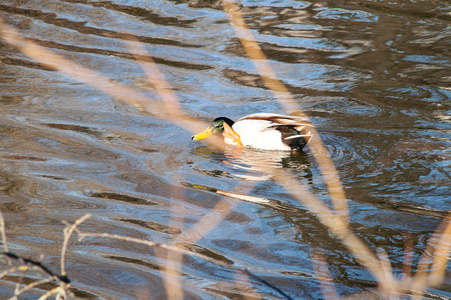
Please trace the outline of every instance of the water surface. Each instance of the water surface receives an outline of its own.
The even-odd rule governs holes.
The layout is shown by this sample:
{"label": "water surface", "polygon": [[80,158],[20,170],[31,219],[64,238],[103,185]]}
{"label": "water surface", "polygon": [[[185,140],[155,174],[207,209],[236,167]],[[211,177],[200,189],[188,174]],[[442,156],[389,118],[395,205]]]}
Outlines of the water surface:
{"label": "water surface", "polygon": [[[338,293],[343,296],[368,291],[377,299],[375,280],[318,220],[258,166],[264,164],[286,169],[328,204],[327,190],[308,147],[300,153],[270,153],[252,150],[237,153],[234,149],[215,150],[190,139],[191,133],[170,122],[161,121],[99,91],[32,61],[12,47],[2,42],[0,46],[0,90],[1,208],[6,220],[8,242],[11,251],[37,260],[44,253],[43,263],[58,273],[64,225],[61,220],[73,221],[89,212],[94,215],[83,228],[87,231],[119,234],[167,244],[208,213],[223,197],[214,192],[218,190],[259,197],[264,200],[258,203],[226,197],[235,209],[215,228],[195,244],[180,245],[186,248],[249,270],[282,290],[295,299],[317,299],[323,296],[313,270],[311,252],[316,248],[324,253]],[[351,211],[351,226],[373,251],[382,248],[387,252],[395,273],[400,276],[406,238],[414,241],[414,263],[419,259],[429,238],[451,207],[451,122],[451,11],[448,1],[383,1],[241,1],[243,15],[279,77],[286,85],[299,105],[318,128],[342,179]],[[126,40],[140,40],[153,57],[172,86],[187,113],[207,122],[219,114],[236,119],[254,112],[284,113],[281,106],[266,88],[251,62],[246,56],[219,2],[197,1],[16,1],[4,0],[0,5],[0,13],[4,21],[38,44],[120,83],[156,97],[141,68],[127,49]],[[160,259],[151,248],[116,240],[88,239],[78,243],[74,238],[68,249],[67,270],[76,299],[165,298]],[[242,299],[234,271],[193,257],[185,257],[181,276],[186,299]],[[17,277],[9,277],[0,284],[1,298],[12,297]],[[447,272],[445,285],[427,292],[430,297],[451,297],[450,280]],[[257,281],[252,281],[257,292],[264,298],[277,299],[281,295]],[[38,289],[27,294],[30,299],[45,292]]]}

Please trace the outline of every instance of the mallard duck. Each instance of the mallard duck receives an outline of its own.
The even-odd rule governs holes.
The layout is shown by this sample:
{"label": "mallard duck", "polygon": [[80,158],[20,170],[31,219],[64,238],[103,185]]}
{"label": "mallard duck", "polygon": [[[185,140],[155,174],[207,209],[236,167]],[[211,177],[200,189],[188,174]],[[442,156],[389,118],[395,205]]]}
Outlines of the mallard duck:
{"label": "mallard duck", "polygon": [[235,122],[226,117],[220,117],[213,120],[212,125],[202,132],[192,136],[192,140],[200,140],[208,137],[214,134],[223,134],[225,143],[236,145],[239,147],[246,147],[265,150],[300,150],[306,145],[312,135],[307,128],[314,126],[309,121],[304,118],[295,116],[290,116],[268,113],[256,113],[244,117]]}

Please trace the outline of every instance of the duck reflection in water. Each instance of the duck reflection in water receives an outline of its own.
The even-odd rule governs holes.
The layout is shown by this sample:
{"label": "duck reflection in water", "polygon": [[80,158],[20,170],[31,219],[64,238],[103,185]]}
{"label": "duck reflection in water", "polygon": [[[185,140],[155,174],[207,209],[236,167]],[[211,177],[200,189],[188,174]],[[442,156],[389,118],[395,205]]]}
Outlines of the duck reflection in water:
{"label": "duck reflection in water", "polygon": [[[243,179],[253,181],[264,181],[271,180],[274,175],[273,171],[277,169],[287,168],[299,176],[309,179],[311,179],[310,163],[309,156],[303,151],[271,151],[246,148],[239,148],[228,144],[224,144],[223,153],[206,146],[198,147],[193,149],[193,153],[197,156],[209,160],[203,169],[208,165],[214,170],[208,171],[204,169],[203,173],[216,177],[225,176]],[[216,165],[215,162],[219,162],[220,166]],[[215,166],[210,165],[213,163]]]}

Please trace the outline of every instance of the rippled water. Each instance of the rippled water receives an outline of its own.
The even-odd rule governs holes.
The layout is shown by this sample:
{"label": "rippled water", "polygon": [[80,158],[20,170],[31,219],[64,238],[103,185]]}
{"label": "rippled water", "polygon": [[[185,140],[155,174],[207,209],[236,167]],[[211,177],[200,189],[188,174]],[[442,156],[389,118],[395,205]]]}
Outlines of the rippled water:
{"label": "rippled water", "polygon": [[[308,147],[301,154],[271,153],[249,150],[239,154],[233,149],[215,150],[189,139],[191,133],[171,123],[161,121],[90,87],[32,61],[11,46],[0,41],[0,145],[2,162],[0,170],[1,207],[5,217],[10,251],[37,259],[44,253],[43,263],[58,272],[64,225],[61,220],[73,221],[88,212],[94,215],[83,228],[88,231],[106,232],[167,243],[207,214],[222,197],[214,192],[219,190],[262,198],[260,203],[229,198],[230,204],[237,204],[233,212],[207,235],[193,245],[181,245],[186,248],[249,270],[296,299],[323,297],[312,267],[311,249],[323,250],[339,295],[347,295],[374,290],[375,280],[319,221],[266,173],[257,168],[260,161],[288,170],[322,199],[328,201],[326,188]],[[343,181],[351,211],[351,226],[374,251],[380,247],[386,250],[397,274],[401,274],[405,240],[409,236],[414,242],[414,263],[421,254],[428,239],[451,207],[451,104],[451,11],[449,1],[243,1],[242,13],[278,75],[319,130]],[[153,93],[144,73],[129,52],[124,40],[136,39],[144,43],[177,94],[186,112],[207,121],[220,114],[234,118],[257,112],[284,113],[271,92],[265,88],[252,63],[246,56],[219,2],[201,1],[73,1],[2,0],[0,13],[4,21],[38,44],[127,86]],[[146,298],[161,299],[165,297],[159,258],[152,249],[134,244],[109,240],[91,239],[78,242],[74,239],[69,245],[67,267],[73,293],[80,299]],[[182,271],[186,299],[242,299],[233,271],[198,259],[186,257]],[[9,277],[0,283],[1,298],[11,296],[18,278]],[[444,285],[429,292],[429,296],[451,297],[449,273]],[[256,290],[265,298],[278,298],[279,294],[258,282],[253,282]],[[44,292],[37,290],[28,294],[31,299]]]}

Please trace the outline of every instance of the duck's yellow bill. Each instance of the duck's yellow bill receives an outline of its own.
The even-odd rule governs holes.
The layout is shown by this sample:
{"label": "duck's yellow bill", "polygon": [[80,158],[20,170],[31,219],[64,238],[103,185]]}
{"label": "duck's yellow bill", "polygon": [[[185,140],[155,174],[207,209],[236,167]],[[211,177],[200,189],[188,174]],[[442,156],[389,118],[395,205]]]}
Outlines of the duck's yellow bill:
{"label": "duck's yellow bill", "polygon": [[210,136],[211,136],[212,132],[212,128],[210,127],[208,128],[204,131],[200,133],[196,134],[191,137],[192,140],[199,140],[204,139]]}

